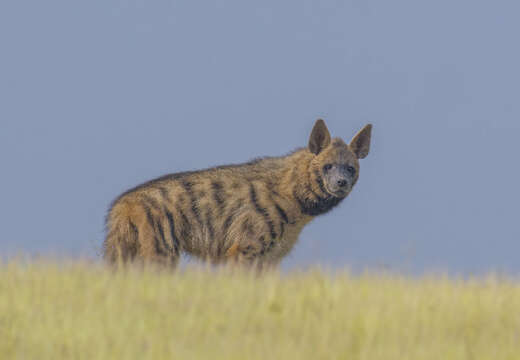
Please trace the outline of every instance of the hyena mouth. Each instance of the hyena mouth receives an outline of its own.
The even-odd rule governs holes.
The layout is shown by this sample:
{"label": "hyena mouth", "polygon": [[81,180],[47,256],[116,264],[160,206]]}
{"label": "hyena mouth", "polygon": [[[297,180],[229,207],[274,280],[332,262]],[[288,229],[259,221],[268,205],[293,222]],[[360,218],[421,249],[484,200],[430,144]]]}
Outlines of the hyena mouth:
{"label": "hyena mouth", "polygon": [[338,189],[333,191],[331,190],[327,187],[326,189],[329,194],[334,197],[341,198],[347,196],[350,191],[350,188],[346,189]]}
{"label": "hyena mouth", "polygon": [[347,194],[348,196],[349,190],[345,189],[346,190],[338,190],[332,193],[333,196],[338,197],[345,197]]}
{"label": "hyena mouth", "polygon": [[342,188],[335,189],[335,191],[331,192],[332,195],[339,198],[343,198],[347,196],[352,191],[352,187],[354,187],[350,184]]}

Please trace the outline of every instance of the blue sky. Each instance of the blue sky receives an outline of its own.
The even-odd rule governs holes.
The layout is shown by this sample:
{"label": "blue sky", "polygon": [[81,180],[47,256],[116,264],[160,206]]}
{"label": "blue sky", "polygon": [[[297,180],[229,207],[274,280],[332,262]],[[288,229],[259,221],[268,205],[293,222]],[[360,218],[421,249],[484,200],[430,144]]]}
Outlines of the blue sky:
{"label": "blue sky", "polygon": [[165,173],[245,161],[261,155],[280,155],[305,144],[316,118],[324,118],[332,134],[347,140],[368,121],[375,125],[371,153],[361,164],[361,178],[352,194],[339,208],[307,225],[295,249],[282,265],[287,269],[318,264],[359,269],[384,267],[414,273],[436,271],[469,274],[493,271],[519,272],[520,231],[518,225],[519,184],[520,92],[519,3],[511,1],[358,1],[203,1],[20,1],[5,0],[0,3],[0,158],[2,178],[0,189],[0,253],[9,256],[19,253],[95,257],[103,238],[103,219],[110,201],[127,188]]}

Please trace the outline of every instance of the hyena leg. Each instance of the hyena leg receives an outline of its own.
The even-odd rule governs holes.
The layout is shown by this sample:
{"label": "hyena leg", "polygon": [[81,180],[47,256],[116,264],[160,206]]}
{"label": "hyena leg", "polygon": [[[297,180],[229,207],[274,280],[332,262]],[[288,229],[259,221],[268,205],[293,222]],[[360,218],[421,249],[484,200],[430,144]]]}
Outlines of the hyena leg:
{"label": "hyena leg", "polygon": [[265,258],[266,245],[265,242],[265,234],[255,238],[244,238],[236,242],[227,250],[226,255],[228,262],[237,265],[260,270],[266,267]]}
{"label": "hyena leg", "polygon": [[179,261],[180,253],[179,245],[176,237],[174,231],[173,219],[163,215],[159,208],[154,208],[144,205],[142,207],[143,211],[133,213],[128,218],[136,224],[135,231],[135,236],[137,239],[138,247],[137,254],[135,258],[136,261],[145,264],[156,264],[169,267],[175,267]]}
{"label": "hyena leg", "polygon": [[256,211],[245,211],[236,216],[230,227],[226,237],[226,241],[228,245],[225,255],[226,261],[231,263],[259,269],[263,269],[266,258],[265,255],[269,247],[269,243],[271,239],[269,226],[266,223],[264,218]]}
{"label": "hyena leg", "polygon": [[164,229],[160,222],[153,224],[147,223],[141,227],[141,231],[139,236],[140,244],[138,255],[139,260],[144,263],[156,264],[173,268],[177,266],[180,257],[179,250],[177,247],[172,246]]}
{"label": "hyena leg", "polygon": [[149,197],[144,197],[139,202],[121,202],[114,206],[110,212],[107,221],[107,227],[108,233],[104,245],[104,257],[109,263],[124,264],[129,262],[146,263],[153,263],[162,265],[175,266],[179,260],[180,244],[175,233],[174,219],[172,213],[165,207],[160,206],[159,202]]}

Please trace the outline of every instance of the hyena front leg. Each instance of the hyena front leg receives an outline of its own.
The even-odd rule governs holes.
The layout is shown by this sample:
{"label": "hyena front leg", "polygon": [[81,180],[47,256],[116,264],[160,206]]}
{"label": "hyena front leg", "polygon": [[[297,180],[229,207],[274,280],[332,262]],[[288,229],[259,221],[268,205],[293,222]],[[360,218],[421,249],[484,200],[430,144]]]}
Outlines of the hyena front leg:
{"label": "hyena front leg", "polygon": [[231,263],[252,268],[261,269],[265,267],[266,253],[269,247],[269,231],[266,227],[263,219],[258,219],[255,213],[245,213],[238,217],[231,226],[227,238],[230,245],[226,252],[226,260]]}
{"label": "hyena front leg", "polygon": [[250,268],[261,270],[264,266],[264,261],[265,245],[263,242],[263,236],[255,240],[253,239],[244,239],[241,241],[234,243],[228,250],[226,254],[227,260],[233,264]]}

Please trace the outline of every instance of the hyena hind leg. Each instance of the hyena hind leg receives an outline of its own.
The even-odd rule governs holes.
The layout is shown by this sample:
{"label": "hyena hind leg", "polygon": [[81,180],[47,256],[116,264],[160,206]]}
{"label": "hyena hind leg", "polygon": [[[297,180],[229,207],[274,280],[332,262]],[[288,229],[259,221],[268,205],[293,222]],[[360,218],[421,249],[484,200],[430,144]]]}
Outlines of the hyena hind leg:
{"label": "hyena hind leg", "polygon": [[165,231],[158,231],[150,227],[143,227],[141,230],[139,243],[140,247],[136,259],[146,265],[156,265],[173,269],[177,267],[180,257],[180,249],[170,244],[164,232]]}
{"label": "hyena hind leg", "polygon": [[131,221],[125,224],[116,224],[109,232],[104,242],[103,257],[110,264],[117,266],[125,266],[129,264],[136,265],[157,265],[163,267],[175,268],[179,262],[180,254],[180,248],[169,245],[164,236],[164,231],[156,231],[156,229],[148,225],[137,226]]}
{"label": "hyena hind leg", "polygon": [[138,239],[132,231],[131,232],[127,226],[122,226],[118,224],[110,229],[103,244],[103,258],[108,264],[115,265],[122,265],[133,261],[137,254],[139,249]]}

